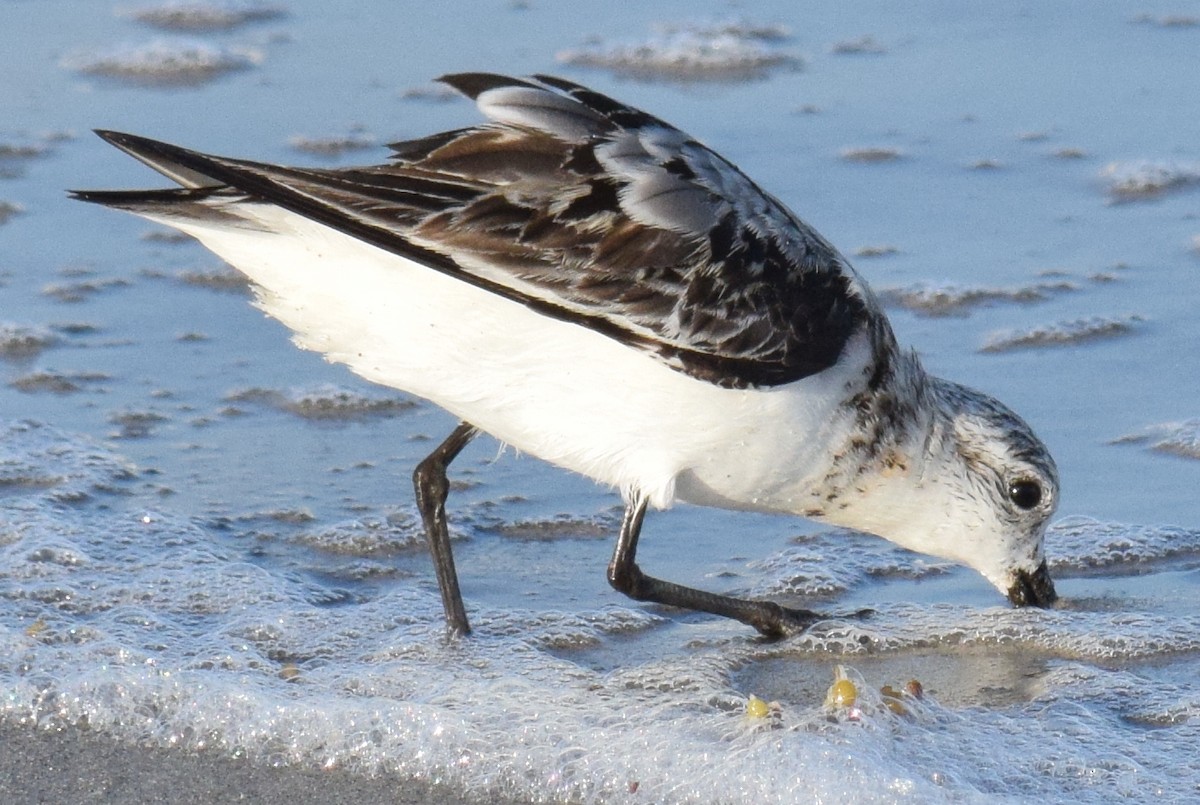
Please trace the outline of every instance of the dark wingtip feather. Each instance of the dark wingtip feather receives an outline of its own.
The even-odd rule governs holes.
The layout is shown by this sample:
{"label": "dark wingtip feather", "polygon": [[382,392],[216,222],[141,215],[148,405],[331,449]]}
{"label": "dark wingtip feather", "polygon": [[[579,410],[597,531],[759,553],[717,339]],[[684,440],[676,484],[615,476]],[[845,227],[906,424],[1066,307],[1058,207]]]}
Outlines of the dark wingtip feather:
{"label": "dark wingtip feather", "polygon": [[[107,206],[121,206],[131,200],[131,194],[143,191],[82,190],[70,189],[66,191],[70,199],[100,204]],[[108,143],[143,161],[137,152],[137,141],[146,139],[129,134],[112,130],[94,129],[94,133]]]}
{"label": "dark wingtip feather", "polygon": [[137,138],[133,135],[113,130],[99,129],[94,129],[93,133],[111,144],[120,147],[120,143],[127,139]]}
{"label": "dark wingtip feather", "polygon": [[552,75],[539,73],[533,75],[532,78],[545,85],[565,92],[586,91],[591,91],[583,85]]}
{"label": "dark wingtip feather", "polygon": [[524,80],[493,73],[472,72],[449,74],[438,77],[438,81],[447,85],[473,100],[486,91],[500,87],[508,87],[517,86],[537,89],[537,85]]}
{"label": "dark wingtip feather", "polygon": [[88,202],[106,204],[105,195],[111,191],[79,190],[70,189],[66,191],[70,199]]}
{"label": "dark wingtip feather", "polygon": [[212,162],[212,158],[175,145],[137,135],[109,130],[97,129],[95,133],[110,144],[181,185],[188,188],[214,187],[223,184],[207,172]]}
{"label": "dark wingtip feather", "polygon": [[184,149],[141,136],[112,130],[95,129],[94,133],[108,143],[144,162],[156,155],[165,155],[175,152],[183,151]]}

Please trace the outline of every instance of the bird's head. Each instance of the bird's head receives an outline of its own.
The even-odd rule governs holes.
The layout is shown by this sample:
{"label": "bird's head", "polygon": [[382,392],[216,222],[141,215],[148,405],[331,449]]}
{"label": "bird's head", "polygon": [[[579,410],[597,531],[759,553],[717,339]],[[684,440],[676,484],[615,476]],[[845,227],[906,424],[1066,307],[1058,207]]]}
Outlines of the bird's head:
{"label": "bird's head", "polygon": [[938,413],[928,445],[928,472],[923,481],[935,503],[945,512],[943,522],[933,530],[944,555],[977,569],[1016,606],[1050,606],[1058,598],[1048,571],[1044,547],[1045,529],[1060,500],[1057,468],[1046,446],[1020,417],[990,396],[950,382],[932,379],[931,388]]}
{"label": "bird's head", "polygon": [[994,398],[957,384],[926,376],[921,388],[922,404],[904,438],[890,448],[890,455],[882,471],[858,475],[857,485],[862,497],[838,516],[826,518],[882,537],[911,550],[960,562],[977,570],[1016,606],[1049,607],[1057,598],[1044,553],[1044,536],[1048,520],[1058,506],[1059,486],[1056,466],[1045,445],[1022,419]]}

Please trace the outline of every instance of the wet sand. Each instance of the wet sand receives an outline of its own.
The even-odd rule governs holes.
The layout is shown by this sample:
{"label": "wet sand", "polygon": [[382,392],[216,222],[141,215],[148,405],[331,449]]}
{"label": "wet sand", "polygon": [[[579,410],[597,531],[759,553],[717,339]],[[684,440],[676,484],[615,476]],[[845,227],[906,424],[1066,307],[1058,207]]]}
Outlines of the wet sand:
{"label": "wet sand", "polygon": [[[259,766],[211,753],[166,750],[121,743],[107,736],[87,733],[79,730],[47,731],[0,723],[0,801],[13,805],[32,803],[140,803],[252,802],[260,805],[353,802],[359,805],[426,803],[444,805],[486,801],[466,799],[450,787],[391,777],[367,777],[345,772]],[[486,802],[512,802],[488,798]]]}

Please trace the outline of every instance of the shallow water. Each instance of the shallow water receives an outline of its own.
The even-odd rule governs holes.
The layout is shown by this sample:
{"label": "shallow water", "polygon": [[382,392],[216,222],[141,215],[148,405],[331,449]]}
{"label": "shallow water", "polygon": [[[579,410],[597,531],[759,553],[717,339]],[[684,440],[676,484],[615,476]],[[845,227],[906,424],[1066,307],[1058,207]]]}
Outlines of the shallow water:
{"label": "shallow water", "polygon": [[[1189,800],[1200,790],[1194,747],[1200,736],[1200,475],[1194,424],[1200,413],[1198,215],[1200,29],[1171,4],[1015,6],[861,3],[851,12],[781,3],[624,5],[472,3],[470,32],[435,4],[207,4],[253,17],[230,27],[146,26],[122,8],[80,2],[6,4],[0,11],[0,592],[0,716],[49,729],[71,723],[117,739],[246,756],[253,761],[450,781],[470,794],[601,801],[1013,800]],[[380,157],[366,146],[477,120],[469,103],[448,100],[427,82],[440,73],[464,69],[562,73],[650,109],[718,148],[841,247],[889,301],[896,331],[937,372],[997,394],[1030,420],[1058,457],[1064,498],[1047,543],[1064,606],[1050,612],[1013,611],[973,572],[796,520],[683,508],[648,516],[641,561],[650,572],[708,588],[775,596],[838,613],[873,608],[867,620],[829,620],[802,637],[766,644],[738,625],[636,605],[608,589],[603,573],[620,513],[613,493],[480,439],[454,464],[453,528],[474,637],[448,645],[441,637],[441,605],[411,508],[410,469],[454,424],[444,413],[297,351],[208,252],[128,217],[66,200],[64,188],[154,185],[160,180],[86,133],[92,126],[129,130],[220,153],[297,163],[346,164]],[[859,683],[857,710],[824,707],[837,664]],[[926,691],[894,714],[878,691],[914,678]],[[750,693],[779,705],[766,719],[745,714]],[[702,69],[683,59],[707,36]]]}

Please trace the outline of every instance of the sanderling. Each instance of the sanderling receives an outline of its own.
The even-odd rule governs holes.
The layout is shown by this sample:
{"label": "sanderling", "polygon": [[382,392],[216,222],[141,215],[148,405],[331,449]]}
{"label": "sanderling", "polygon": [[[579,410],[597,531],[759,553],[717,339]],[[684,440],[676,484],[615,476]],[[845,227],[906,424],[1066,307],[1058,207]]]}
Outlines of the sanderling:
{"label": "sanderling", "polygon": [[384,165],[341,169],[295,168],[213,156],[128,134],[98,132],[103,138],[181,185],[169,190],[76,192],[78,198],[129,211],[193,235],[252,280],[258,306],[293,329],[296,342],[376,382],[427,398],[463,421],[414,471],[414,484],[451,631],[469,632],[446,527],[447,465],[480,430],[542,459],[620,489],[627,507],[607,576],[613,587],[633,598],[733,617],[771,636],[803,630],[820,617],[816,613],[700,591],[650,577],[634,561],[644,513],[679,501],[722,508],[793,514],[880,535],[905,548],[961,562],[978,570],[1017,606],[1049,606],[1056,598],[1043,550],[1043,530],[1059,499],[1055,464],[1027,423],[991,397],[925,373],[915,353],[901,350],[873,292],[834,247],[724,158],[656,117],[572,82],[548,76],[520,79],[472,72],[440,79],[474,100],[489,122],[397,144]]}

